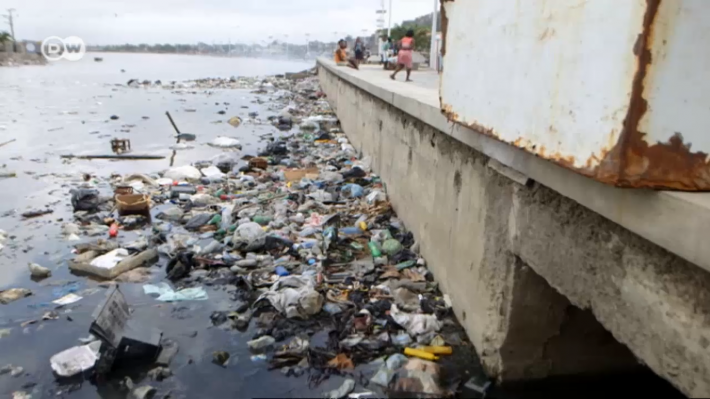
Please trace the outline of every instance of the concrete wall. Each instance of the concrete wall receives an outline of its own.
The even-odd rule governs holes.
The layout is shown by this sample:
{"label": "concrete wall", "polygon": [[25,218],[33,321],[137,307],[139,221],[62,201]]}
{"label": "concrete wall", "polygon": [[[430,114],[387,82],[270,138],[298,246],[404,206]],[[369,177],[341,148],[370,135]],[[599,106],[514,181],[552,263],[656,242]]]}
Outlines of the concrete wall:
{"label": "concrete wall", "polygon": [[488,373],[504,381],[544,378],[548,376],[628,369],[636,363],[635,356],[689,395],[710,395],[710,355],[705,349],[710,341],[710,305],[702,288],[710,285],[708,273],[615,224],[537,182],[524,186],[525,178],[513,180],[485,155],[343,80],[323,66],[319,67],[321,84],[353,145],[373,159],[373,169],[382,175],[395,210],[421,244],[421,249],[443,291],[451,295],[457,316],[467,330]]}

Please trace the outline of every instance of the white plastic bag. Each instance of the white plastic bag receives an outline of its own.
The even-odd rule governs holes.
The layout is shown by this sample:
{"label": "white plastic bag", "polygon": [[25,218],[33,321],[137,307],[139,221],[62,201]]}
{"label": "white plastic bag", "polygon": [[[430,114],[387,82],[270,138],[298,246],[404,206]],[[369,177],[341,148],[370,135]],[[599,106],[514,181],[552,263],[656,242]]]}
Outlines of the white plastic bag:
{"label": "white plastic bag", "polygon": [[199,180],[203,176],[198,169],[190,165],[184,165],[186,166],[175,167],[168,170],[164,175],[164,177],[179,181],[186,180]]}
{"label": "white plastic bag", "polygon": [[412,314],[406,313],[398,309],[397,305],[393,304],[390,311],[390,315],[395,322],[405,328],[410,335],[415,336],[429,334],[437,331],[441,328],[441,324],[438,320],[435,315],[417,314]]}
{"label": "white plastic bag", "polygon": [[129,255],[128,251],[122,248],[118,248],[103,255],[95,258],[90,262],[90,265],[96,267],[104,269],[112,269],[119,263]]}
{"label": "white plastic bag", "polygon": [[216,166],[209,166],[209,167],[202,169],[201,170],[202,174],[206,177],[211,181],[219,181],[225,177],[225,174],[220,171]]}
{"label": "white plastic bag", "polygon": [[229,137],[220,136],[220,137],[215,138],[211,144],[209,144],[216,147],[225,148],[231,148],[240,147],[240,143],[239,140]]}

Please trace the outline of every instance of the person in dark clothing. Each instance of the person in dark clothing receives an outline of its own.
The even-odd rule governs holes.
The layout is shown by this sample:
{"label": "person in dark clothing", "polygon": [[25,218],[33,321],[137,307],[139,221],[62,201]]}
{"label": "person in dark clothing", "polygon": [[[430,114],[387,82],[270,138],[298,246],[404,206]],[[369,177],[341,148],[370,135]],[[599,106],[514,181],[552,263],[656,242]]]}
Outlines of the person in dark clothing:
{"label": "person in dark clothing", "polygon": [[359,36],[356,40],[354,45],[355,59],[358,65],[364,60],[364,55],[365,51],[363,42]]}

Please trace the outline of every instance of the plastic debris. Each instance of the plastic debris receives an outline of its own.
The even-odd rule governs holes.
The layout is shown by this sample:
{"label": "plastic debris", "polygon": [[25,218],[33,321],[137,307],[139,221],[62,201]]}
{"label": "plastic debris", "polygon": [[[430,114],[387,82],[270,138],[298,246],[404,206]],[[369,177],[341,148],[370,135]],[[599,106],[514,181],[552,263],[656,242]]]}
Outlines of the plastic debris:
{"label": "plastic debris", "polygon": [[215,138],[210,145],[215,146],[213,147],[227,148],[231,148],[240,147],[240,143],[239,140],[233,138],[221,136],[216,138]]}
{"label": "plastic debris", "polygon": [[417,314],[411,314],[400,311],[396,304],[391,306],[390,313],[394,321],[406,329],[410,335],[415,336],[430,334],[440,330],[441,324],[437,319],[435,315]]}
{"label": "plastic debris", "polygon": [[246,342],[250,349],[255,350],[259,350],[267,348],[275,344],[275,340],[272,336],[263,336],[257,339]]}
{"label": "plastic debris", "polygon": [[343,383],[340,388],[326,393],[324,394],[324,398],[333,399],[340,399],[345,397],[354,390],[355,386],[355,381],[351,379],[346,379]]}
{"label": "plastic debris", "polygon": [[157,285],[148,284],[143,286],[144,293],[148,295],[155,294],[159,296],[155,300],[166,302],[186,301],[197,300],[207,300],[208,296],[203,287],[200,287],[183,289],[175,292],[167,283],[161,283]]}
{"label": "plastic debris", "polygon": [[175,181],[198,181],[203,176],[198,169],[194,167],[189,165],[184,166],[172,168],[165,172],[164,177],[171,179]]}
{"label": "plastic debris", "polygon": [[51,357],[50,362],[53,371],[58,375],[62,377],[71,377],[87,370],[91,369],[99,358],[99,350],[101,346],[101,341],[96,341],[86,345],[73,347],[59,353]]}
{"label": "plastic debris", "polygon": [[83,299],[81,296],[71,293],[51,302],[57,305],[62,306],[68,305],[79,301],[79,300]]}
{"label": "plastic debris", "polygon": [[35,263],[30,263],[29,262],[28,267],[33,278],[41,279],[46,278],[51,276],[51,270],[45,267],[39,265]]}
{"label": "plastic debris", "polygon": [[71,201],[74,211],[92,211],[96,210],[99,206],[99,191],[95,189],[75,189],[71,191]]}
{"label": "plastic debris", "polygon": [[9,290],[0,291],[0,304],[7,304],[25,297],[32,295],[32,291],[28,289],[20,288],[7,289]]}
{"label": "plastic debris", "polygon": [[277,281],[270,289],[259,297],[255,303],[255,305],[264,300],[268,301],[276,310],[290,318],[301,318],[305,319],[320,312],[324,301],[322,296],[314,288],[314,282],[312,278],[301,276],[286,276]]}

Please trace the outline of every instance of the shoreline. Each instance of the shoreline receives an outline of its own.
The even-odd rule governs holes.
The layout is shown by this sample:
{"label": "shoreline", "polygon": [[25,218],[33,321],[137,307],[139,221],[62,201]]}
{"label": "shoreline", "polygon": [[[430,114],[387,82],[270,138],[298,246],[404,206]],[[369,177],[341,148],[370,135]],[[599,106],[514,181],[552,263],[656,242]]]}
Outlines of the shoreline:
{"label": "shoreline", "polygon": [[26,66],[37,65],[46,65],[47,63],[46,59],[39,54],[17,53],[8,53],[0,52],[0,67]]}
{"label": "shoreline", "polygon": [[201,56],[221,58],[257,59],[261,59],[273,61],[311,61],[316,62],[318,56],[314,56],[313,58],[301,58],[297,57],[287,58],[282,57],[246,56],[241,55],[237,56],[229,56],[221,54],[217,54],[209,53],[205,54],[197,53],[185,53],[163,52],[141,52],[119,51],[91,50],[87,50],[87,54],[133,54],[142,55],[146,54],[163,55],[173,55],[196,56]]}

